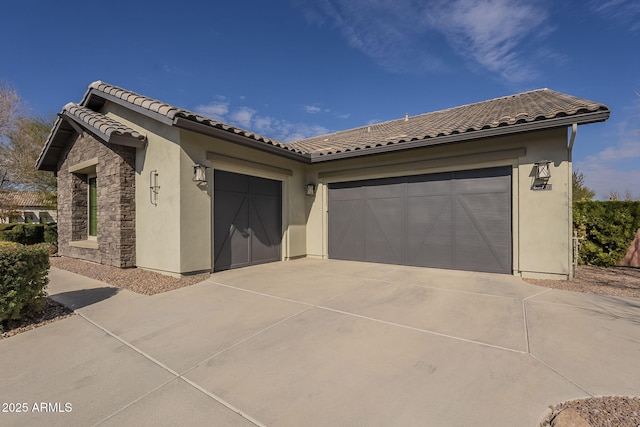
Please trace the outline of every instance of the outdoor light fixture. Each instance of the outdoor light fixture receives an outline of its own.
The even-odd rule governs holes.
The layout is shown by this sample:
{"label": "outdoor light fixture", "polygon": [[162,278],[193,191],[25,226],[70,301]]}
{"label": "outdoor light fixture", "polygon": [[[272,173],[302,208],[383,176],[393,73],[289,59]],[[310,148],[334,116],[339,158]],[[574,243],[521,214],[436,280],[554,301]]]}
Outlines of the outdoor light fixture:
{"label": "outdoor light fixture", "polygon": [[200,164],[195,164],[193,167],[194,171],[193,172],[193,181],[201,183],[201,182],[205,182],[207,181],[206,174],[206,170],[209,168],[205,166]]}
{"label": "outdoor light fixture", "polygon": [[543,180],[548,180],[551,176],[550,168],[550,164],[551,162],[547,160],[541,160],[543,161],[536,162],[535,165],[535,175],[536,179]]}
{"label": "outdoor light fixture", "polygon": [[533,177],[534,177],[531,189],[536,191],[543,190],[551,190],[552,186],[549,182],[551,175],[551,161],[547,160],[542,160],[534,163],[533,173]]}
{"label": "outdoor light fixture", "polygon": [[306,185],[306,195],[311,196],[312,196],[315,194],[316,186],[315,184],[311,183]]}

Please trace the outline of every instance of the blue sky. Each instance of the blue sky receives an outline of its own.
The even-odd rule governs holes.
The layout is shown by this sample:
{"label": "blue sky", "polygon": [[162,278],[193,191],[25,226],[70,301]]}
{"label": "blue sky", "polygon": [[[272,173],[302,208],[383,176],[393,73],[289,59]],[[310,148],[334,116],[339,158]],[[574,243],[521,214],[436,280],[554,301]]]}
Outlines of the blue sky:
{"label": "blue sky", "polygon": [[79,102],[89,83],[98,79],[283,141],[292,140],[456,106],[544,87],[607,104],[612,111],[609,122],[580,126],[574,149],[574,167],[585,174],[586,182],[603,199],[612,191],[640,196],[640,3],[636,0],[573,0],[569,1],[475,0],[362,0],[201,1],[179,2],[118,0],[108,2],[23,0],[3,3],[0,18],[0,80],[13,84],[35,115],[52,116],[68,102]]}

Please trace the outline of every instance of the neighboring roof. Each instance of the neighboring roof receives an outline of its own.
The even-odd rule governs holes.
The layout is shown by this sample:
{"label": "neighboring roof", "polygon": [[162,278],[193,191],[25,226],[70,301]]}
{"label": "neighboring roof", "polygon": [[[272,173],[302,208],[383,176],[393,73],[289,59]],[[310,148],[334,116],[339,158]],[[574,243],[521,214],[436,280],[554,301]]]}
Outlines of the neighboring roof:
{"label": "neighboring roof", "polygon": [[513,133],[505,128],[537,122],[546,122],[542,125],[549,128],[553,119],[568,118],[568,121],[562,120],[563,126],[574,123],[580,124],[606,120],[610,112],[605,105],[546,89],[541,89],[510,96],[405,118],[296,141],[290,144],[303,151],[320,156],[417,141],[431,140],[435,143],[438,138],[467,134],[475,139],[481,137],[481,131],[494,130],[491,134],[502,133]]}
{"label": "neighboring roof", "polygon": [[326,135],[285,143],[176,107],[97,80],[90,85],[80,104],[66,104],[38,160],[37,169],[55,170],[58,157],[72,134],[78,133],[77,124],[107,141],[115,132],[119,137],[118,142],[127,145],[136,144],[144,139],[144,135],[98,112],[106,102],[110,101],[169,125],[183,128],[307,163],[311,163],[425,146],[481,139],[503,135],[603,121],[608,119],[610,111],[606,105],[547,89],[542,89],[387,122],[380,123]]}
{"label": "neighboring roof", "polygon": [[36,191],[18,191],[4,190],[0,192],[0,201],[4,205],[18,208],[19,207],[48,207],[51,203],[47,199],[43,193]]}

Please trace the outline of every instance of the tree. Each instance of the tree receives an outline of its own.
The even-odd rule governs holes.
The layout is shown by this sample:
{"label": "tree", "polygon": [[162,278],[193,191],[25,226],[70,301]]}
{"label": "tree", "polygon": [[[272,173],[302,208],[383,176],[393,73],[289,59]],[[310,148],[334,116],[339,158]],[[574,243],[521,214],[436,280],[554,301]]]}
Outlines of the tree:
{"label": "tree", "polygon": [[[35,164],[52,126],[51,122],[43,119],[28,116],[25,104],[14,89],[8,84],[0,83],[0,191],[9,189],[20,190],[36,190],[41,191],[50,205],[55,206],[56,202],[55,190],[57,185],[55,176],[51,172],[36,171]],[[11,210],[14,208],[0,200],[0,210]]]}
{"label": "tree", "polygon": [[5,188],[10,184],[9,160],[6,156],[5,147],[6,147],[8,134],[13,130],[17,117],[19,117],[23,110],[23,103],[15,90],[7,84],[0,82],[0,190]]}
{"label": "tree", "polygon": [[52,128],[52,123],[40,118],[33,118],[22,116],[17,119],[13,129],[8,134],[7,138],[8,142],[5,147],[5,156],[8,161],[8,168],[12,184],[21,187],[49,193],[55,191],[57,184],[55,176],[50,172],[36,170],[35,166],[37,159]]}
{"label": "tree", "polygon": [[573,171],[572,178],[572,187],[573,201],[577,201],[590,200],[595,196],[595,192],[588,188],[585,183],[585,178],[583,173],[578,171]]}

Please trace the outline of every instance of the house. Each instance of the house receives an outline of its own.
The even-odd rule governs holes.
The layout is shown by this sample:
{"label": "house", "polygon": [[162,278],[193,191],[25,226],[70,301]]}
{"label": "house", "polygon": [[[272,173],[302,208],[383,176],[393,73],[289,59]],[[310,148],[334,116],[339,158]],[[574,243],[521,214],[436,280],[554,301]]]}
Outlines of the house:
{"label": "house", "polygon": [[0,222],[5,223],[9,222],[30,223],[55,223],[57,220],[57,212],[55,207],[55,203],[48,199],[42,192],[21,190],[2,190],[0,193]]}
{"label": "house", "polygon": [[511,274],[526,277],[567,279],[572,276],[571,155],[578,125],[608,120],[610,109],[602,104],[546,89],[542,89],[292,142],[286,144],[99,81],[91,84],[81,101],[63,107],[37,163],[37,168],[58,173],[59,254],[121,267],[135,266],[174,275],[185,275],[303,257],[329,258]]}

